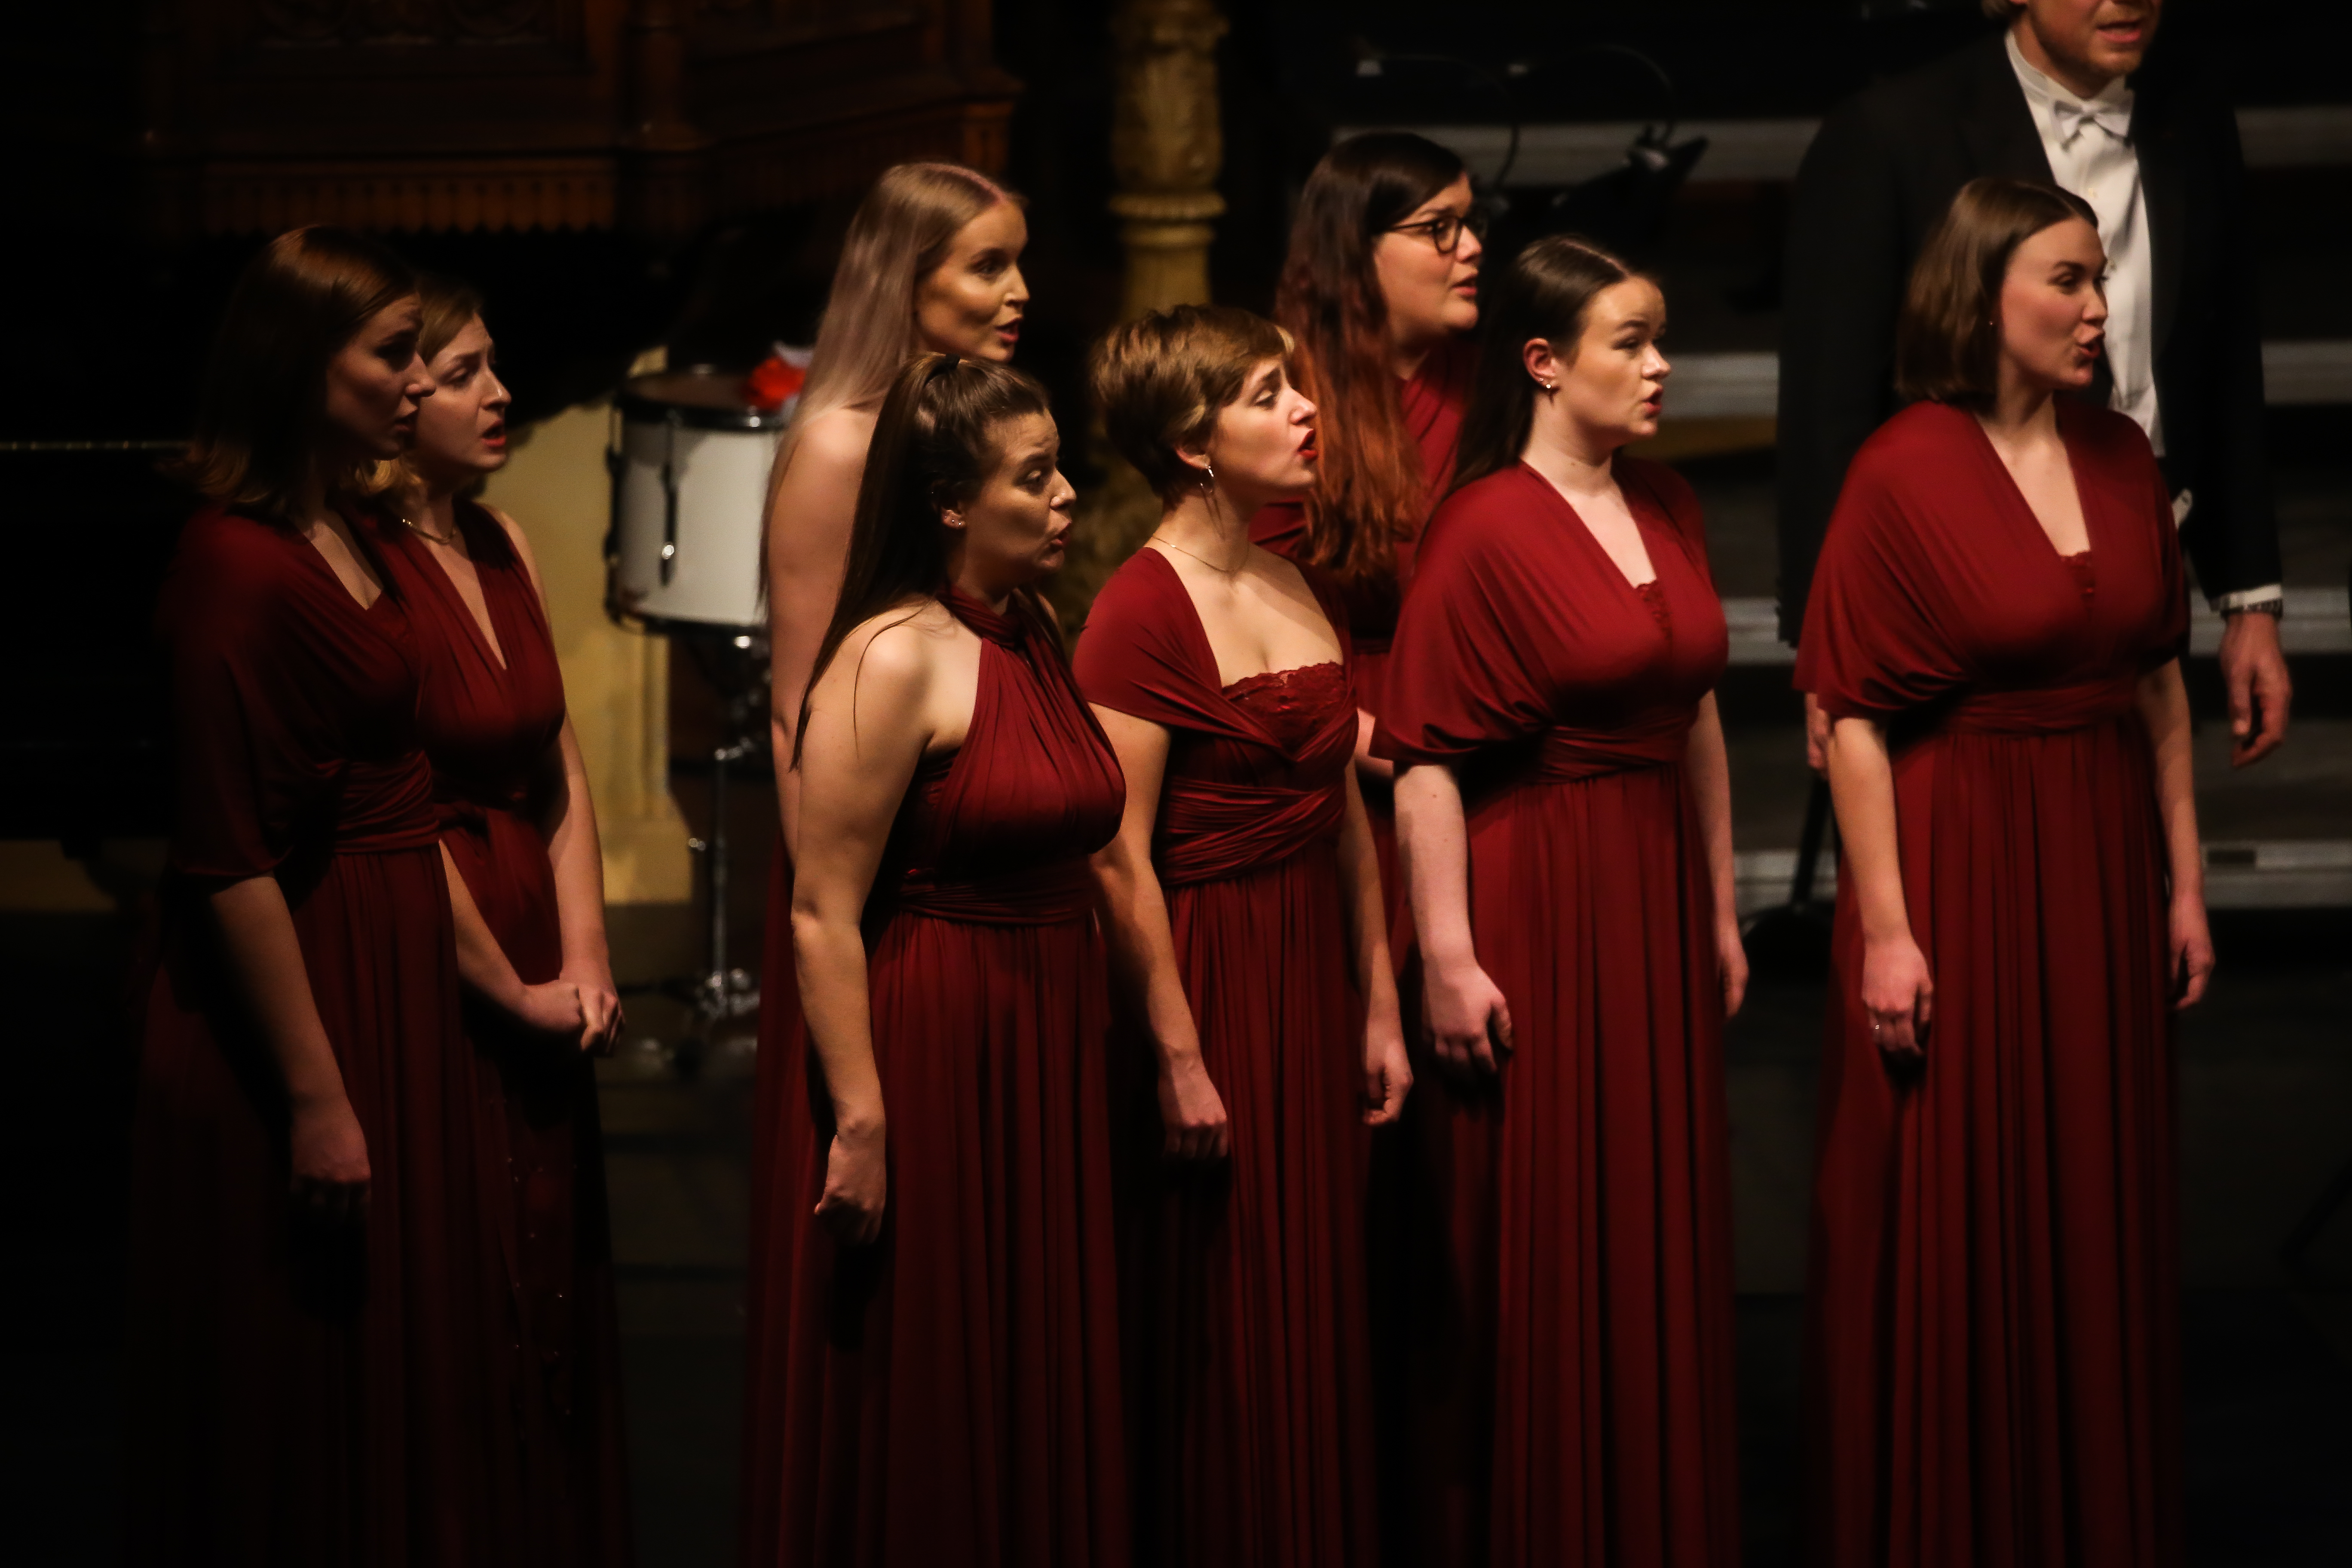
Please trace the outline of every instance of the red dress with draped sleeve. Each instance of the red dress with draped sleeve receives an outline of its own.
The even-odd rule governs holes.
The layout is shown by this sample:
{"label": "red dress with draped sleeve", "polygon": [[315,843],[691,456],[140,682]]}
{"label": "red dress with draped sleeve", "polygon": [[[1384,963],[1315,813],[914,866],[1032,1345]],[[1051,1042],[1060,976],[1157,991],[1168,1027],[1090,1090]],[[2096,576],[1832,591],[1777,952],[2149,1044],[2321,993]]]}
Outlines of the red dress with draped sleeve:
{"label": "red dress with draped sleeve", "polygon": [[1417,1178],[1394,1225],[1406,1253],[1409,1465],[1402,1531],[1418,1562],[1502,1564],[1726,1565],[1738,1558],[1733,1306],[1720,980],[1709,869],[1683,756],[1699,703],[1726,667],[1727,641],[1695,497],[1668,468],[1621,456],[1616,473],[1655,571],[1654,585],[1632,586],[1558,490],[1523,463],[1456,491],[1432,522],[1402,619],[1375,749],[1403,766],[1443,763],[1461,780],[1466,813],[1470,921],[1478,961],[1507,998],[1517,1042],[1497,1077],[1465,1083],[1422,1065],[1405,1123]]}
{"label": "red dress with draped sleeve", "polygon": [[1856,455],[1827,536],[1803,634],[1798,679],[1833,717],[1867,718],[1888,727],[1906,906],[1936,987],[1934,1021],[1919,1068],[1888,1064],[1874,1043],[1858,997],[1864,947],[1853,900],[1840,896],[1821,1094],[1807,1360],[1809,1560],[1834,1568],[2017,1563],[2099,1567],[2177,1563],[2182,1538],[2172,1025],[2168,1001],[2168,873],[2148,735],[2134,704],[2137,679],[2176,656],[2186,629],[2186,595],[2168,493],[2142,431],[2126,417],[2061,400],[2060,425],[2088,529],[2087,556],[2059,557],[1972,415],[1925,403],[1897,415]]}
{"label": "red dress with draped sleeve", "polygon": [[[1476,359],[1475,349],[1467,339],[1449,342],[1429,355],[1419,371],[1399,385],[1404,428],[1414,444],[1426,488],[1427,511],[1433,511],[1452,482],[1458,438]],[[1342,596],[1354,648],[1351,674],[1357,707],[1378,717],[1384,711],[1390,659],[1401,605],[1413,575],[1419,531],[1397,543],[1393,576],[1342,583]],[[1262,509],[1252,521],[1254,541],[1289,558],[1304,560],[1307,543],[1305,503],[1282,501]],[[1387,789],[1376,781],[1364,795],[1381,859],[1384,894],[1393,913],[1399,903],[1392,800]]]}
{"label": "red dress with draped sleeve", "polygon": [[1303,569],[1342,646],[1343,659],[1219,684],[1216,658],[1181,579],[1163,554],[1141,549],[1103,586],[1076,657],[1077,677],[1089,702],[1167,727],[1171,742],[1152,849],[1206,1068],[1229,1112],[1229,1159],[1190,1169],[1163,1160],[1153,1047],[1139,1028],[1120,1029],[1121,1072],[1137,1086],[1118,1111],[1122,1166],[1136,1190],[1121,1218],[1139,1562],[1211,1568],[1367,1568],[1377,1560],[1373,1437],[1359,1179],[1363,1005],[1354,987],[1338,847],[1357,725],[1347,673],[1345,609],[1336,583],[1313,568]]}
{"label": "red dress with draped sleeve", "polygon": [[1125,796],[1116,757],[1079,696],[1043,608],[1019,601],[1002,616],[950,590],[949,607],[983,637],[975,710],[962,747],[921,764],[901,806],[866,914],[873,1047],[888,1121],[889,1193],[882,1237],[869,1247],[840,1247],[813,1212],[824,1187],[831,1110],[803,1029],[793,1046],[804,1089],[788,1100],[789,1145],[802,1152],[789,1189],[770,1199],[783,1255],[769,1312],[749,1326],[767,1373],[747,1390],[746,1561],[764,1568],[1118,1568],[1129,1560],[1104,1051],[1108,991],[1088,857],[1114,836]]}
{"label": "red dress with draped sleeve", "polygon": [[[593,1061],[574,1048],[532,1037],[494,1009],[469,1002],[465,1026],[499,1094],[485,1109],[485,1163],[510,1206],[504,1232],[510,1302],[512,1397],[520,1422],[520,1446],[500,1479],[510,1486],[518,1564],[623,1564],[633,1559],[622,1429],[620,1358]],[[378,530],[381,552],[399,582],[417,633],[423,669],[416,725],[431,764],[440,838],[490,931],[525,984],[556,979],[564,959],[552,867],[539,823],[565,707],[562,675],[541,600],[501,523],[476,503],[460,500],[456,510],[496,637],[496,649],[431,550],[396,521]]]}
{"label": "red dress with draped sleeve", "polygon": [[[127,1391],[130,1478],[127,1562],[268,1568],[504,1564],[493,1477],[513,1434],[494,1375],[505,1349],[496,1216],[479,1157],[485,1104],[461,1031],[454,939],[426,764],[415,731],[419,665],[412,610],[395,584],[362,609],[312,544],[289,530],[214,508],[187,525],[164,588],[159,626],[172,665],[175,804],[160,965],[147,989],[134,1125]],[[282,886],[317,1009],[367,1145],[372,1195],[365,1221],[330,1228],[293,1218],[283,1079],[231,978],[205,897],[226,884],[269,875]]]}

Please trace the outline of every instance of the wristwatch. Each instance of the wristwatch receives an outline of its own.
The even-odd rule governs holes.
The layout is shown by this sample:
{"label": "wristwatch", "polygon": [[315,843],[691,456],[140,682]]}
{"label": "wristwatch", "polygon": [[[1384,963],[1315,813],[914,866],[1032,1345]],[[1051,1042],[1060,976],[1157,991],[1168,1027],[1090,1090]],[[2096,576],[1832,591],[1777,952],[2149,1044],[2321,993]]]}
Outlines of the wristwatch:
{"label": "wristwatch", "polygon": [[2234,605],[2223,612],[2224,616],[2251,613],[2267,615],[2275,619],[2282,618],[2284,611],[2284,597],[2275,595]]}

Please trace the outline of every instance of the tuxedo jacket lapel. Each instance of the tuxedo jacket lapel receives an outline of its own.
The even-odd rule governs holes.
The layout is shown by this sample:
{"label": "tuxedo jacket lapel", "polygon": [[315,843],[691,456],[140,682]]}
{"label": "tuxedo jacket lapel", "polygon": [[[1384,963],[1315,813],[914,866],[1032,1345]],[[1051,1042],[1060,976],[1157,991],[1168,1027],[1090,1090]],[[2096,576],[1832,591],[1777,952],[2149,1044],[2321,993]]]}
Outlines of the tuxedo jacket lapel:
{"label": "tuxedo jacket lapel", "polygon": [[2185,262],[2187,191],[2179,142],[2162,107],[2161,89],[2137,95],[2130,139],[2139,167],[2148,222],[2152,279],[2151,325],[2156,363],[2159,363],[2177,314],[2180,278]]}
{"label": "tuxedo jacket lapel", "polygon": [[1960,131],[1975,176],[1994,175],[2053,184],[2054,178],[2021,87],[2010,62],[2003,35],[1997,33],[1979,46],[1970,92],[1974,100],[1960,118]]}

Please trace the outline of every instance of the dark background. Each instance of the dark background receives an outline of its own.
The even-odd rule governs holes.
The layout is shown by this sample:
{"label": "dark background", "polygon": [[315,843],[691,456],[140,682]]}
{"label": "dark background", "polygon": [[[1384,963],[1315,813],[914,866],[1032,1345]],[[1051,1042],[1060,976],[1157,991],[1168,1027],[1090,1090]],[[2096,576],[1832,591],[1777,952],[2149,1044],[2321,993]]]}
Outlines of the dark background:
{"label": "dark background", "polygon": [[[1975,0],[1557,0],[1541,5],[1229,2],[1220,67],[1225,161],[1212,281],[1220,300],[1266,307],[1297,186],[1339,125],[1499,122],[1498,73],[1528,121],[1814,117],[1874,77],[1926,60],[1987,29]],[[2192,1233],[2247,1232],[2252,1264],[2194,1289],[2189,1318],[2192,1560],[2215,1564],[2352,1563],[2352,1297],[2263,1272],[2277,1204],[2248,1196],[2263,1180],[2294,1197],[2352,1151],[2352,1123],[2335,1125],[2352,1006],[2352,911],[2323,910],[2217,915],[2223,977],[2185,1038],[2184,1174]],[[119,919],[0,916],[0,1562],[107,1563],[114,1498],[113,1380],[131,1036],[121,984],[138,939],[137,888]],[[16,331],[0,393],[0,441],[161,439],[183,434],[225,289],[259,237],[163,247],[142,237],[137,137],[138,6],[103,1],[15,6],[0,24],[0,289]],[[161,754],[146,631],[154,586],[188,501],[142,454],[0,454],[0,531],[11,594],[0,624],[0,835],[89,842],[160,834]],[[772,340],[809,341],[850,201],[734,219],[664,247],[614,234],[394,235],[405,255],[484,288],[520,422],[608,393],[640,349],[667,343],[674,362],[749,365]],[[732,1498],[733,1375],[725,1326],[748,1091],[718,1079],[616,1087],[606,1096],[617,1194],[679,1190],[678,1207],[626,1210],[673,1237],[707,1222],[714,1261],[634,1264],[623,1235],[633,1432],[647,1565],[723,1561]],[[998,0],[997,60],[1023,82],[1006,178],[1029,198],[1033,305],[1021,361],[1055,388],[1065,425],[1081,422],[1078,364],[1118,304],[1121,259],[1108,197],[1111,54],[1103,0]],[[1665,278],[1678,352],[1772,349],[1784,185],[1710,180],[1705,160],[1637,251]],[[2352,103],[2352,23],[2340,7],[2168,0],[2155,68],[2205,70],[2242,106]],[[1760,965],[1757,996],[1730,1041],[1742,1198],[1773,1182],[1801,1194],[1820,972],[1800,943]],[[2352,169],[2259,171],[2247,243],[2263,261],[2258,312],[2267,339],[2352,338]],[[1781,1287],[1741,1298],[1750,1562],[1790,1562],[1796,1297]],[[2273,410],[2279,460],[2338,581],[2352,473],[2343,407]],[[1707,499],[1720,577],[1769,556],[1769,449],[1689,465]],[[2344,838],[2352,789],[2322,769],[2315,734],[2252,782]],[[1725,700],[1738,767],[1749,744],[1788,773],[1784,676],[1751,668]],[[681,658],[674,711],[681,801],[701,829],[693,754],[709,730],[708,698]],[[2298,662],[2299,715],[2344,718],[2352,684],[2341,658]],[[757,937],[765,805],[749,797],[740,926]],[[1779,1221],[1742,1206],[1742,1247],[1801,1247],[1801,1195]],[[1670,101],[1645,68],[1600,45],[1638,48],[1672,79]],[[2294,1148],[2302,1163],[2272,1182],[2262,1160]]]}

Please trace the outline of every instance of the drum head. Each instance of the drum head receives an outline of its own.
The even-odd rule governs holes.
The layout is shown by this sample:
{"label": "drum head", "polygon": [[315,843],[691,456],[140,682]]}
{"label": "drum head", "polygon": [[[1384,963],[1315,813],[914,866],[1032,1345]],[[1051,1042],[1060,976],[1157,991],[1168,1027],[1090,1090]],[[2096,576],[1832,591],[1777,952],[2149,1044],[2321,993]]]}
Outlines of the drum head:
{"label": "drum head", "polygon": [[625,420],[678,424],[689,428],[749,431],[781,430],[786,422],[785,416],[777,410],[763,410],[747,400],[743,374],[698,366],[688,370],[641,375],[629,380],[614,401]]}

